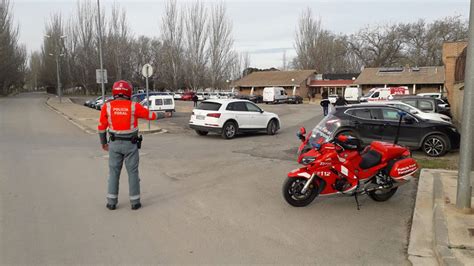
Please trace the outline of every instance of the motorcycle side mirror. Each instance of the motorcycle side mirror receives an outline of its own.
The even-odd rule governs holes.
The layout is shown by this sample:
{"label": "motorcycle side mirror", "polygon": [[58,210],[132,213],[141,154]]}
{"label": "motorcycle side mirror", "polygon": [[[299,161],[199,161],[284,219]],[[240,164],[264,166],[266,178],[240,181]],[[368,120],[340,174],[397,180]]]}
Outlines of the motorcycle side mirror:
{"label": "motorcycle side mirror", "polygon": [[303,127],[301,127],[299,131],[303,136],[306,135],[306,129]]}
{"label": "motorcycle side mirror", "polygon": [[306,136],[306,131],[304,127],[303,127],[296,133],[298,134],[296,134],[299,139],[303,142],[306,140],[305,134]]}

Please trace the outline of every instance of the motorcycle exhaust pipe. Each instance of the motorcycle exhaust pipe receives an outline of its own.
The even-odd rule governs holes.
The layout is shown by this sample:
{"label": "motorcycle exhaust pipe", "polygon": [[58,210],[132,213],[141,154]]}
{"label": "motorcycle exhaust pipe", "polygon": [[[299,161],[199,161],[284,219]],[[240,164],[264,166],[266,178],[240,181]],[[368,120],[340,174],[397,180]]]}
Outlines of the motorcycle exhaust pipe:
{"label": "motorcycle exhaust pipe", "polygon": [[310,185],[310,183],[311,185],[315,176],[316,176],[315,173],[313,173],[310,178],[309,178],[307,183],[306,183],[301,191],[302,194],[305,194],[307,191]]}
{"label": "motorcycle exhaust pipe", "polygon": [[368,188],[370,189],[365,189],[364,192],[365,193],[377,190],[387,189],[391,189],[396,188],[408,182],[409,181],[406,181],[402,182],[397,182],[393,183],[393,185],[389,187],[380,186],[376,187]]}

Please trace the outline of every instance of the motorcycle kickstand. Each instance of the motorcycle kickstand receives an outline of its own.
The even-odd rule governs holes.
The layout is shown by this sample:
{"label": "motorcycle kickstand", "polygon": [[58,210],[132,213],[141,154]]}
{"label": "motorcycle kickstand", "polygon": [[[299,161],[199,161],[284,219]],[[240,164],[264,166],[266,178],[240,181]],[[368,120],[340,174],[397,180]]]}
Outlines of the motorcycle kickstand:
{"label": "motorcycle kickstand", "polygon": [[357,192],[360,185],[360,183],[361,182],[357,181],[357,185],[354,195],[357,207],[358,212],[360,210],[360,206],[361,206],[358,200],[358,194]]}
{"label": "motorcycle kickstand", "polygon": [[359,203],[357,193],[355,193],[355,197],[354,195],[357,207],[357,210],[360,210],[360,206],[361,206]]}

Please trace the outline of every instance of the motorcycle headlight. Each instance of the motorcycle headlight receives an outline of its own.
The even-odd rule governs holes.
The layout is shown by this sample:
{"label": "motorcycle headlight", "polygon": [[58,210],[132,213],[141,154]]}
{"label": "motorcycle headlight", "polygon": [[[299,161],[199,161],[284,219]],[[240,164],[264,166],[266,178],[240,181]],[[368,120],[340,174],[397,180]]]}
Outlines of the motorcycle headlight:
{"label": "motorcycle headlight", "polygon": [[309,157],[304,157],[301,162],[303,165],[307,165],[315,161],[316,158],[314,157],[307,156]]}

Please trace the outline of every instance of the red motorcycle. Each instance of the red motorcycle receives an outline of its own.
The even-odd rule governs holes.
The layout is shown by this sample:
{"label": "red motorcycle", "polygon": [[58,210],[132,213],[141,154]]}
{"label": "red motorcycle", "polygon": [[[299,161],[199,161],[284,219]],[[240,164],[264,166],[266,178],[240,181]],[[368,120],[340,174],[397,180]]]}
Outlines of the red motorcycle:
{"label": "red motorcycle", "polygon": [[[336,133],[340,125],[339,119],[329,115],[318,124],[313,131],[306,136],[306,130],[302,127],[297,135],[302,142],[298,150],[298,163],[305,165],[288,173],[288,177],[283,186],[283,194],[286,201],[291,205],[297,207],[308,206],[317,196],[338,195],[354,196],[359,210],[358,195],[366,194],[375,201],[386,201],[394,195],[399,186],[407,182],[418,169],[418,164],[411,156],[409,149],[398,145],[398,131],[394,143],[375,141],[365,148],[362,148],[360,140],[351,136],[342,135],[332,138]],[[403,114],[400,114],[399,126],[402,120]]]}

